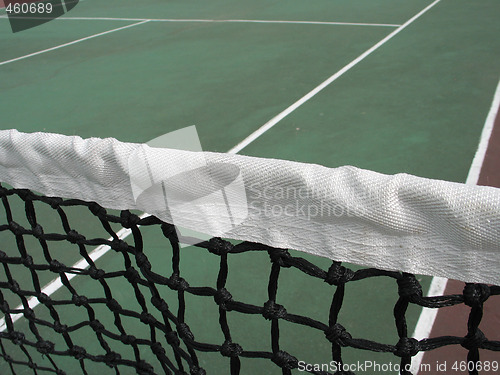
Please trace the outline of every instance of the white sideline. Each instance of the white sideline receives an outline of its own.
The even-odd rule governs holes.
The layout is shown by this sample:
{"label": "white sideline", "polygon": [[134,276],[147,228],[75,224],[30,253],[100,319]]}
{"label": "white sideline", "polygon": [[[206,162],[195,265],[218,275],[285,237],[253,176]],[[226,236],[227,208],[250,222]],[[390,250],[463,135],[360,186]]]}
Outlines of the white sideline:
{"label": "white sideline", "polygon": [[476,153],[471,165],[467,179],[466,184],[476,185],[478,181],[483,162],[494,125],[495,120],[500,106],[500,82],[499,80],[494,96],[481,136],[479,145]]}
{"label": "white sideline", "polygon": [[118,28],[99,33],[70,42],[60,45],[26,55],[12,59],[0,62],[0,66],[14,62],[31,57],[62,48],[79,43],[83,41],[91,39],[108,34],[125,29],[140,25],[150,21],[146,20],[140,22]]}
{"label": "white sideline", "polygon": [[[500,81],[498,82],[492,103],[481,134],[479,145],[469,171],[466,184],[473,185],[477,185],[486,152],[500,104]],[[418,340],[429,337],[437,315],[438,309],[423,308],[412,337]],[[438,296],[443,295],[448,281],[447,278],[433,277],[427,296]],[[423,358],[424,352],[420,352],[412,359],[412,372],[417,375],[419,371],[421,362]]]}

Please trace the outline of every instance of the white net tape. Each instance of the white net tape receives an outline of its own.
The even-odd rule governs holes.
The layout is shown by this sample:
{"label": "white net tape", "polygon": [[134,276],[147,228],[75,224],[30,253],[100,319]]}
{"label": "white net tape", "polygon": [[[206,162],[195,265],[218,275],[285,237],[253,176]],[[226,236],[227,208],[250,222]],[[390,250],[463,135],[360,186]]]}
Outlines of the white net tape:
{"label": "white net tape", "polygon": [[109,209],[138,209],[185,228],[203,232],[209,235],[258,242],[277,247],[296,249],[332,259],[373,267],[456,279],[464,281],[500,284],[500,189],[467,185],[417,177],[408,174],[386,175],[349,166],[334,168],[288,161],[215,153],[152,148],[143,144],[122,143],[114,139],[88,139],[43,133],[26,134],[13,130],[0,131],[0,181],[17,188],[31,189],[45,195],[94,201]]}

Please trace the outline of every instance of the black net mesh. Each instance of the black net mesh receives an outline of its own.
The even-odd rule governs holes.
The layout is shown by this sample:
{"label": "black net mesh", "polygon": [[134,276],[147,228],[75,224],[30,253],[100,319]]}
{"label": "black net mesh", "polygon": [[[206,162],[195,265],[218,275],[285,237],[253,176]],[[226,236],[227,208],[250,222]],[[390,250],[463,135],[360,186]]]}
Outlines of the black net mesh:
{"label": "black net mesh", "polygon": [[[3,360],[2,373],[24,373],[91,374],[95,373],[140,374],[206,374],[200,355],[217,356],[221,361],[220,373],[243,374],[242,362],[248,358],[264,360],[273,370],[260,372],[290,374],[301,367],[303,371],[315,374],[331,373],[303,365],[300,352],[288,352],[280,340],[280,328],[284,325],[296,327],[302,326],[320,333],[321,339],[330,349],[329,360],[337,366],[336,374],[352,374],[342,370],[343,356],[346,350],[352,350],[390,353],[398,363],[400,374],[410,374],[405,370],[416,353],[450,345],[460,345],[468,350],[466,361],[479,362],[479,349],[500,351],[500,342],[491,340],[479,328],[487,299],[500,295],[500,287],[480,284],[466,284],[462,294],[424,298],[421,284],[413,274],[370,269],[355,269],[334,261],[327,267],[320,267],[302,257],[293,256],[290,251],[249,242],[235,243],[216,238],[196,244],[197,248],[214,256],[217,260],[213,283],[209,286],[201,286],[183,278],[181,258],[184,254],[174,227],[154,217],[140,217],[128,211],[111,214],[95,203],[40,196],[30,191],[0,187],[3,209],[0,213],[0,260],[3,270],[0,276],[0,308],[4,317],[0,331],[0,356]],[[393,315],[397,337],[391,344],[356,337],[339,318],[347,289],[353,283],[380,275],[394,282],[396,293]],[[439,308],[460,304],[471,306],[465,337],[450,336],[416,340],[410,337],[407,327],[407,311],[411,305]],[[295,308],[278,303],[278,281],[285,268],[294,269],[328,287],[330,295],[324,321],[292,312]],[[228,286],[228,273],[238,276],[243,270],[230,269],[228,258],[263,253],[267,258],[267,290],[260,298],[261,303],[242,301],[233,296],[241,294]],[[248,348],[233,338],[234,327],[228,314],[238,314],[249,320],[256,316],[268,325],[267,336],[261,338],[262,348]],[[188,300],[190,296],[203,297],[212,304],[216,312],[214,321],[203,320],[210,315],[202,309],[197,312],[206,328],[195,330],[186,317],[190,313]],[[94,219],[95,225],[105,235],[88,238],[73,228],[69,213],[78,206],[77,221],[90,221],[83,213]],[[145,247],[144,233],[153,227],[165,237],[164,247],[158,249]],[[100,262],[93,260],[92,250],[101,245],[109,246],[111,260],[102,269]],[[160,251],[169,255],[168,265],[151,264],[151,253]],[[208,343],[204,331],[215,326],[220,334]],[[117,232],[119,228],[128,228],[133,235],[124,241]],[[49,292],[43,286],[58,277],[60,283]],[[210,264],[204,264],[200,272],[209,272]],[[86,292],[87,282],[92,283],[93,293]],[[37,214],[42,219],[41,210],[47,222],[38,223]],[[129,308],[128,301],[134,301],[135,309]],[[473,365],[471,373],[477,373]]]}

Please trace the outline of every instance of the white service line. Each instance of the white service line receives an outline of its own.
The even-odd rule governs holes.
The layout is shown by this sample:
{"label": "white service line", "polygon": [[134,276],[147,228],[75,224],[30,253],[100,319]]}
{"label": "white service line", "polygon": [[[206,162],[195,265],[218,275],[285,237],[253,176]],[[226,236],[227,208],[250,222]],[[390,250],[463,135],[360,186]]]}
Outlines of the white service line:
{"label": "white service line", "polygon": [[282,20],[265,20],[243,19],[186,19],[164,18],[154,19],[156,18],[127,18],[105,17],[61,17],[56,20],[76,20],[99,21],[141,21],[164,22],[195,23],[250,23],[273,24],[296,24],[319,25],[359,26],[388,27],[398,27],[402,25],[396,24],[372,23],[337,22],[331,21],[304,21]]}
{"label": "white service line", "polygon": [[237,153],[243,149],[273,127],[284,118],[294,111],[313,97],[336,80],[360,62],[395,36],[411,24],[421,16],[442,0],[436,0],[402,25],[388,35],[348,64],[329,78],[280,113],[266,123],[230,150],[227,153]]}
{"label": "white service line", "polygon": [[[500,81],[498,82],[492,103],[481,134],[479,145],[472,163],[470,167],[467,179],[465,184],[472,185],[477,185],[477,184],[486,153],[496,117],[500,106]],[[439,309],[423,308],[414,331],[412,337],[418,340],[428,338],[434,324]],[[433,277],[427,296],[439,296],[443,295],[448,281],[447,278]],[[424,352],[419,352],[412,360],[412,366],[411,371],[416,375],[418,374],[424,354]]]}
{"label": "white service line", "polygon": [[145,20],[140,22],[118,28],[96,34],[86,37],[67,43],[36,52],[26,55],[9,60],[4,61],[0,62],[0,66],[35,56],[48,52],[63,48],[72,45],[91,39],[118,31],[126,29],[143,24],[149,22],[149,20]]}

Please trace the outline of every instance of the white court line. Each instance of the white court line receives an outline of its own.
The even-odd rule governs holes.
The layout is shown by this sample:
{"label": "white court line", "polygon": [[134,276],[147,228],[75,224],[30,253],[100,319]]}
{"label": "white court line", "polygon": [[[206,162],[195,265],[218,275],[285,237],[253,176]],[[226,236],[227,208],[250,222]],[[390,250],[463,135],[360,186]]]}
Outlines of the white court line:
{"label": "white court line", "polygon": [[[48,296],[50,296],[63,286],[60,276],[48,284],[40,291]],[[100,245],[93,250],[88,256],[95,262],[96,261],[110,250],[110,247],[106,245]],[[37,297],[31,296],[26,300],[30,309],[33,309],[40,304],[40,303]],[[85,269],[89,267],[89,263],[83,258],[73,265],[72,268]],[[118,238],[123,240],[131,234],[131,230],[124,228],[117,232]],[[6,331],[7,327],[5,317],[1,317],[0,320],[0,332]],[[22,313],[14,314],[10,314],[12,324],[24,316]],[[79,274],[65,273],[68,281],[77,276]],[[21,310],[25,307],[21,304],[14,309],[17,310]],[[112,237],[107,240],[112,241]],[[141,217],[147,216],[145,214]]]}
{"label": "white court line", "polygon": [[402,25],[396,24],[372,23],[337,22],[331,21],[304,21],[282,20],[264,20],[242,19],[186,19],[164,18],[155,19],[153,18],[127,18],[105,17],[61,17],[56,20],[72,20],[105,21],[140,21],[163,22],[197,23],[250,23],[273,24],[297,24],[320,25],[358,26],[389,27],[398,27]]}
{"label": "white court line", "polygon": [[[261,131],[264,126],[272,127],[283,118],[304,103],[322,89],[339,77],[382,45],[417,19],[441,0],[437,0],[417,14],[400,27],[345,67],[293,105],[267,123],[256,132],[251,135],[252,139],[250,139],[250,136],[227,152],[235,154],[260,136],[268,129]],[[60,278],[57,278],[43,288],[41,291],[49,296],[55,292],[63,286]],[[110,247],[101,245],[91,252],[90,256],[95,261],[109,251]],[[31,297],[27,300],[31,309],[39,304],[37,297]],[[86,261],[82,259],[72,267],[77,268],[85,268],[89,266]],[[119,232],[122,240],[130,234],[130,230],[123,229]],[[0,332],[6,330],[5,317],[0,320]],[[12,320],[16,321],[24,315],[21,314],[11,314]],[[149,21],[149,20],[138,23],[126,27],[131,27]],[[67,274],[68,279],[75,277],[75,274]],[[15,308],[18,310],[24,309],[22,304]],[[271,126],[267,125],[273,120],[274,122]],[[279,116],[283,116],[277,120],[276,120]],[[258,135],[254,135],[260,131]],[[288,112],[284,115],[282,114]]]}
{"label": "white court line", "polygon": [[79,43],[83,41],[91,39],[125,29],[140,25],[150,21],[146,20],[140,22],[118,28],[96,34],[86,37],[67,43],[36,52],[26,55],[9,60],[4,61],[0,62],[0,66],[38,55],[55,50]]}
{"label": "white court line", "polygon": [[[421,340],[429,337],[435,321],[438,311],[437,307],[434,309],[423,307],[418,320],[414,331],[412,337],[418,340]],[[427,296],[443,296],[448,280],[446,278],[438,277],[433,277],[428,291]],[[424,352],[420,351],[412,358],[410,372],[416,375],[418,374],[423,357]]]}
{"label": "white court line", "polygon": [[[500,82],[499,80],[492,103],[481,134],[479,145],[469,171],[466,184],[471,185],[477,185],[486,152],[500,104]],[[433,327],[439,309],[423,308],[412,337],[418,340],[428,338]],[[427,296],[438,296],[443,295],[448,281],[447,278],[433,277]],[[412,360],[412,372],[417,375],[419,371],[421,362],[425,352],[419,352]]]}
{"label": "white court line", "polygon": [[490,110],[483,129],[481,136],[479,145],[471,166],[469,172],[467,179],[466,184],[476,185],[478,181],[481,169],[487,149],[489,141],[494,125],[495,120],[500,106],[500,81],[499,81]]}
{"label": "white court line", "polygon": [[297,101],[263,125],[258,129],[230,150],[227,153],[237,153],[261,136],[263,134],[273,127],[284,118],[294,111],[313,97],[336,80],[356,65],[391,39],[411,24],[421,16],[442,0],[436,0],[417,14],[384,38],[333,75]]}

